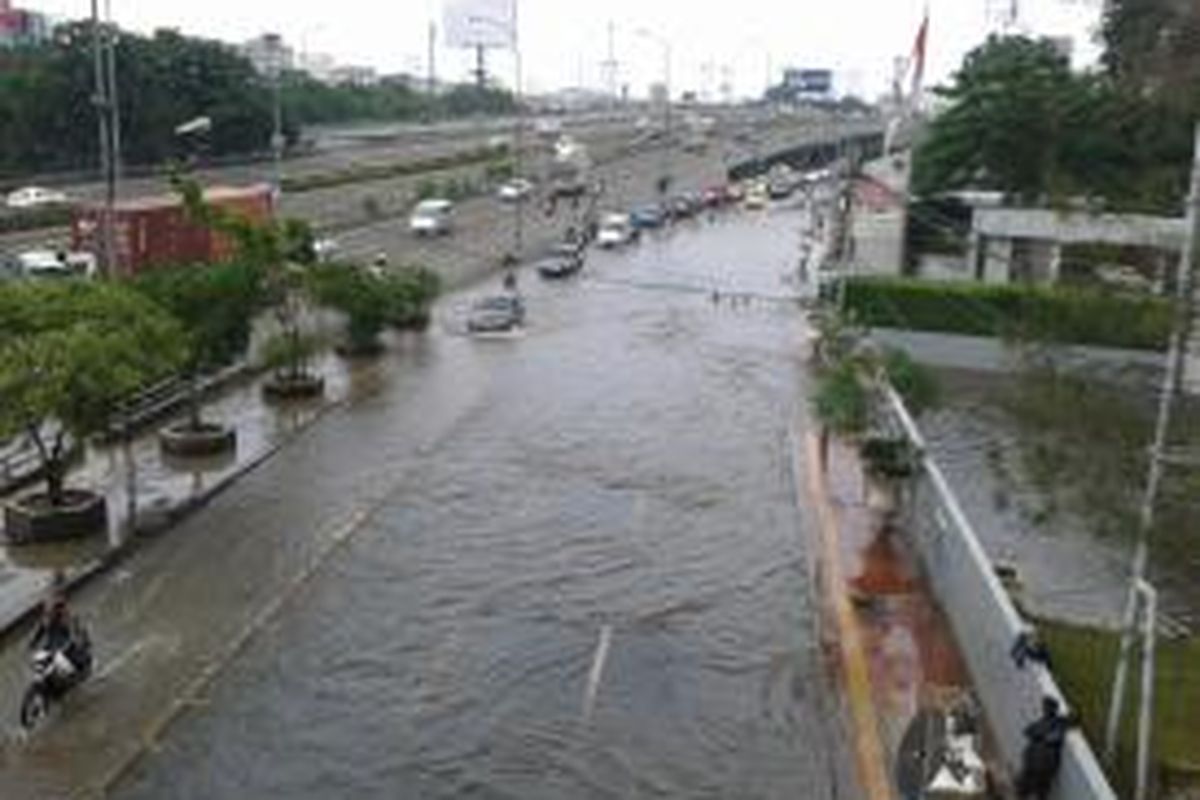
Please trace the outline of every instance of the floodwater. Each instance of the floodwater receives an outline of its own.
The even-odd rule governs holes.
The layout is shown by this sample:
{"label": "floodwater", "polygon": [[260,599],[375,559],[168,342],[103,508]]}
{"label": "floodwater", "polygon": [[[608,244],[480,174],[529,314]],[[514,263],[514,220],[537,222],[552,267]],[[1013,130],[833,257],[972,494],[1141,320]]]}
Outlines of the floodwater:
{"label": "floodwater", "polygon": [[[784,275],[795,265],[801,215],[775,211],[687,223],[621,253],[595,253],[579,278],[555,284],[522,274],[530,325],[517,337],[480,341],[461,335],[463,308],[486,287],[446,299],[436,331],[398,347],[378,374],[351,387],[352,398],[273,460],[166,537],[114,583],[83,597],[109,668],[30,741],[5,744],[0,792],[6,799],[88,788],[122,799],[483,797],[487,798],[852,798],[837,700],[820,651],[805,516],[794,491],[794,425],[803,402],[802,323]],[[18,683],[0,663],[0,687],[9,693]]]}

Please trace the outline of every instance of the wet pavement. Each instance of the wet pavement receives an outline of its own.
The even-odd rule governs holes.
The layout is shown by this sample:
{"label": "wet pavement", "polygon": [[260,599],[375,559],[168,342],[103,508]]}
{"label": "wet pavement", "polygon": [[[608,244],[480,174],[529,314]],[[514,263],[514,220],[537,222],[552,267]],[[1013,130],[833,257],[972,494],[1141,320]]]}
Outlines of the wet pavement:
{"label": "wet pavement", "polygon": [[[462,337],[462,309],[485,288],[447,297],[428,336],[404,338],[372,372],[359,374],[347,400],[206,508],[81,593],[78,604],[95,629],[101,669],[43,730],[24,742],[10,728],[23,678],[23,653],[11,646],[0,658],[5,740],[0,755],[0,797],[114,796],[119,798],[626,797],[853,798],[835,693],[824,669],[816,634],[818,610],[809,576],[808,516],[795,495],[791,426],[804,388],[800,320],[785,277],[797,260],[799,214],[783,211],[687,223],[623,252],[593,255],[579,279],[550,285],[523,273],[530,323],[524,334],[500,341]],[[712,301],[716,287],[755,298]]]}

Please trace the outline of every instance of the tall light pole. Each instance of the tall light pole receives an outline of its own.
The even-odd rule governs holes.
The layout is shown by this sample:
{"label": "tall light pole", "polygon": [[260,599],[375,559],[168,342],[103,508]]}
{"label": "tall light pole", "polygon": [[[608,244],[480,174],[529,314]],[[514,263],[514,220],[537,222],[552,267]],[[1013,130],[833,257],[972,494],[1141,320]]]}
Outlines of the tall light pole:
{"label": "tall light pole", "polygon": [[663,56],[663,73],[665,94],[664,103],[664,123],[665,139],[662,151],[661,174],[658,185],[660,194],[665,195],[669,189],[672,180],[671,173],[671,152],[673,144],[672,118],[671,67],[672,55],[670,41],[645,28],[641,28],[636,31],[637,35],[644,37],[656,43],[662,48]]}
{"label": "tall light pole", "polygon": [[[523,73],[518,21],[518,0],[512,0],[512,14],[511,21],[503,21],[488,17],[472,16],[467,20],[473,24],[483,24],[497,29],[510,40],[514,55],[514,91],[516,106],[514,141],[514,171],[515,177],[523,178],[524,135],[524,123],[522,95]],[[523,247],[525,198],[521,195],[514,204],[514,237],[512,257],[516,264],[520,263],[523,252]]]}
{"label": "tall light pole", "polygon": [[283,43],[280,34],[271,33],[265,35],[264,39],[269,49],[269,62],[273,88],[273,130],[271,138],[275,192],[274,190],[275,201],[277,205],[282,195],[282,159],[284,147],[284,140],[282,118],[281,85],[283,66]]}
{"label": "tall light pole", "polygon": [[100,227],[100,271],[106,278],[114,274],[115,253],[114,224],[115,186],[114,162],[112,145],[113,137],[109,73],[104,28],[100,17],[98,0],[91,0],[92,42],[94,78],[94,92],[91,101],[97,112],[100,167],[107,191]]}

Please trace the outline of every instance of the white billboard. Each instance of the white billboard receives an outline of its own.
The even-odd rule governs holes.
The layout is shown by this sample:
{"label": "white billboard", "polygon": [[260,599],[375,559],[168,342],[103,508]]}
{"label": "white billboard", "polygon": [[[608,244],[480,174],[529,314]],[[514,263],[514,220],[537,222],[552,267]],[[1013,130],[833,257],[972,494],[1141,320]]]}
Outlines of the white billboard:
{"label": "white billboard", "polygon": [[516,0],[445,0],[443,25],[445,42],[449,47],[471,48],[480,47],[510,49],[516,46]]}

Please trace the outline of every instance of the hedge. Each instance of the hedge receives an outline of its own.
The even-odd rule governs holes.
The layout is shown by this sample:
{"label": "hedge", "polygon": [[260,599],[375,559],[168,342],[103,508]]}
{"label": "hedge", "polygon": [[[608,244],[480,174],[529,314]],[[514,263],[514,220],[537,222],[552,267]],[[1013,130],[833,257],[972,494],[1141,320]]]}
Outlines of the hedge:
{"label": "hedge", "polygon": [[845,310],[866,326],[938,332],[1146,350],[1161,350],[1167,347],[1173,318],[1171,303],[1165,298],[1129,295],[1075,288],[940,282],[886,278],[849,278],[845,288]]}

